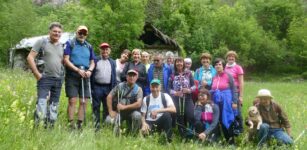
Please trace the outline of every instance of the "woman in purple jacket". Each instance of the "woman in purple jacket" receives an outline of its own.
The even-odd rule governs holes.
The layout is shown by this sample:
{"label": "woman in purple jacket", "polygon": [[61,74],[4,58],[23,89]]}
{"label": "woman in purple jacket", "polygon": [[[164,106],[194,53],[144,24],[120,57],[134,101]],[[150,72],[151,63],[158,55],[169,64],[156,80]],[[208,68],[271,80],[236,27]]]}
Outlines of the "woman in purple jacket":
{"label": "woman in purple jacket", "polygon": [[179,124],[178,128],[181,136],[186,138],[186,133],[184,128],[182,127],[188,125],[188,123],[193,123],[194,116],[194,105],[192,99],[192,88],[194,85],[194,80],[191,71],[185,71],[184,64],[184,59],[180,57],[175,60],[174,66],[175,64],[174,69],[175,73],[171,75],[169,85],[170,93],[173,98],[174,103],[177,111],[176,117],[172,119],[176,118],[177,122],[177,124]]}

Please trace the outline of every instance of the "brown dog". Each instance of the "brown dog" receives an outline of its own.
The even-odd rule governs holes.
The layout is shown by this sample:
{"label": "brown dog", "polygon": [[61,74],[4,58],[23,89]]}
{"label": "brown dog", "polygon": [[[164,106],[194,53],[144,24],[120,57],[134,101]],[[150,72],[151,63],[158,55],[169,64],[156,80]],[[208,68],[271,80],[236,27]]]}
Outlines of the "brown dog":
{"label": "brown dog", "polygon": [[250,127],[248,131],[249,132],[248,139],[251,140],[252,140],[255,135],[256,135],[258,129],[259,131],[260,127],[261,123],[262,125],[262,119],[258,110],[256,106],[251,106],[250,108],[249,106],[248,113],[247,122]]}

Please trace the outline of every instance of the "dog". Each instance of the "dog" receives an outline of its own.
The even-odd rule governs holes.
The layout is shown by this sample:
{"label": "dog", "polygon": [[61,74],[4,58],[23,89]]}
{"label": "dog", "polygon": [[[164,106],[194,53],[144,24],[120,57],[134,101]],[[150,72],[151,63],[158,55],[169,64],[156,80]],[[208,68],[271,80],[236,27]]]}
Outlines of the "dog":
{"label": "dog", "polygon": [[248,139],[251,140],[252,140],[255,135],[256,135],[257,131],[258,130],[259,130],[262,123],[262,119],[258,110],[256,106],[251,106],[250,108],[249,106],[248,113],[247,122],[250,127],[249,126],[248,135]]}

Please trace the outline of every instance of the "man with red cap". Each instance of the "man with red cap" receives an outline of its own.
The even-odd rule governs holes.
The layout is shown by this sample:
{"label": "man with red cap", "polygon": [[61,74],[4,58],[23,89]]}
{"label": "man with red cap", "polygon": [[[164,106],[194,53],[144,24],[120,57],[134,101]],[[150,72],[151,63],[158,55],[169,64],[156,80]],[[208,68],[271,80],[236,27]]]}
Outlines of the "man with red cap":
{"label": "man with red cap", "polygon": [[90,95],[88,80],[92,74],[93,70],[95,66],[94,59],[95,58],[92,46],[86,40],[88,33],[88,28],[85,26],[79,26],[77,29],[75,38],[66,42],[66,46],[64,52],[64,61],[66,68],[65,85],[66,95],[69,99],[68,108],[67,107],[68,115],[68,120],[71,128],[75,128],[74,121],[74,115],[78,96],[79,98],[79,103],[77,127],[80,129],[84,120],[85,116],[86,108],[86,102]]}
{"label": "man with red cap", "polygon": [[101,43],[100,46],[100,57],[97,57],[99,58],[95,60],[95,67],[93,71],[92,80],[93,104],[93,111],[95,118],[94,117],[94,122],[96,130],[97,132],[100,128],[100,112],[101,102],[103,105],[103,111],[102,120],[106,120],[105,119],[109,113],[108,112],[107,105],[107,101],[106,99],[112,88],[116,86],[117,81],[116,80],[116,65],[115,61],[111,58],[109,56],[111,51],[110,47],[108,43]]}

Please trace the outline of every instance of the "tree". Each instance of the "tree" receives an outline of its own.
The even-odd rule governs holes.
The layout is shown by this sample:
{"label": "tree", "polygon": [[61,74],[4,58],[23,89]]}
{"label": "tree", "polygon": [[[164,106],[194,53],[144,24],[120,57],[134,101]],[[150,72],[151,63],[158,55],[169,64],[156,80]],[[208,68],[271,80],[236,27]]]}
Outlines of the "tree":
{"label": "tree", "polygon": [[123,48],[142,48],[142,42],[139,41],[139,37],[143,31],[144,24],[145,18],[144,11],[145,13],[145,5],[146,3],[142,0],[133,0],[135,1],[127,0],[111,0],[113,1],[105,0],[97,1],[94,3],[89,0],[84,0],[80,2],[84,5],[90,10],[86,18],[88,25],[94,33],[91,33],[91,42],[98,46],[99,43],[103,42],[107,42],[111,45],[112,49],[112,55],[115,56],[119,54]]}
{"label": "tree", "polygon": [[256,16],[258,23],[262,26],[265,31],[272,32],[277,38],[277,39],[281,40],[287,37],[287,32],[291,22],[294,18],[302,16],[304,11],[302,5],[303,7],[301,0],[251,0],[247,2],[251,6],[250,9]]}
{"label": "tree", "polygon": [[291,23],[288,31],[289,33],[289,51],[287,51],[287,59],[284,61],[288,61],[291,65],[296,66],[300,69],[298,69],[301,73],[302,72],[307,70],[307,65],[306,67],[307,61],[307,18],[295,18]]}
{"label": "tree", "polygon": [[0,62],[1,64],[5,64],[8,60],[8,50],[10,47],[14,47],[21,39],[25,37],[29,37],[35,29],[36,15],[32,4],[30,0],[17,0],[15,1],[8,1],[1,3],[0,21],[0,33],[1,31],[0,37],[1,41],[0,46],[0,56],[1,60]]}

